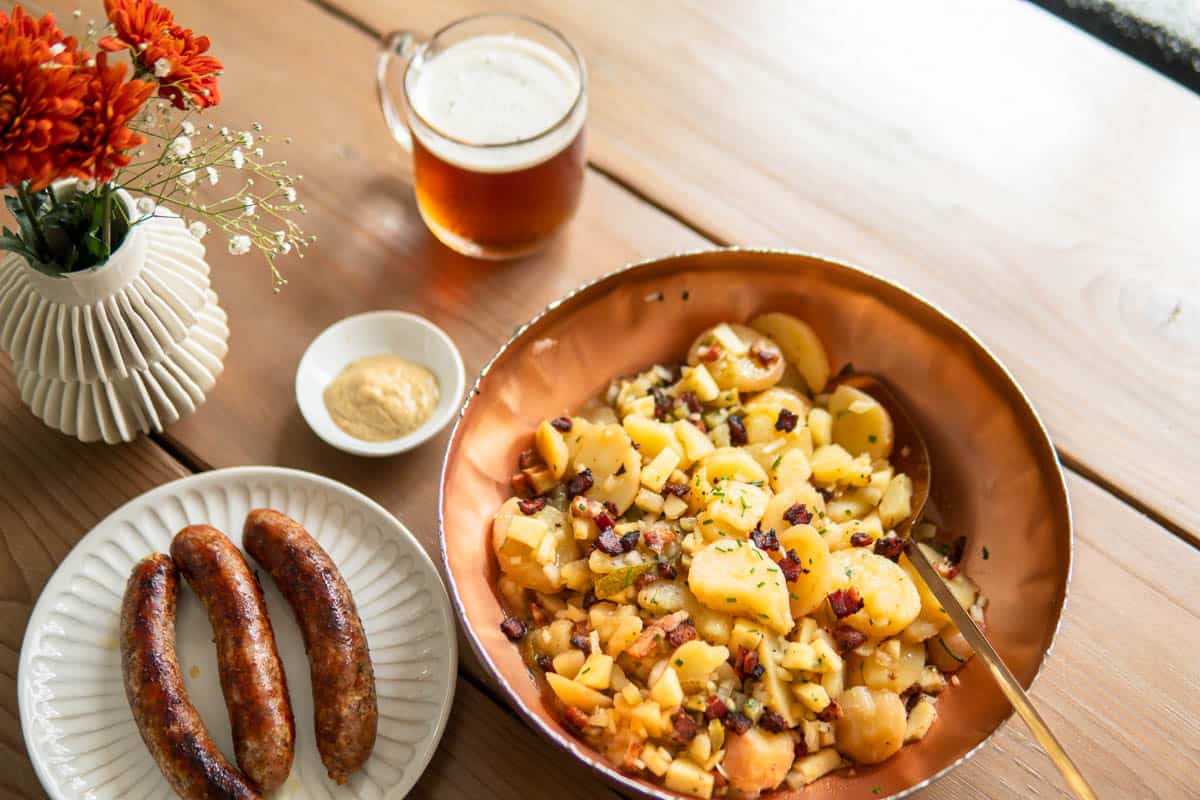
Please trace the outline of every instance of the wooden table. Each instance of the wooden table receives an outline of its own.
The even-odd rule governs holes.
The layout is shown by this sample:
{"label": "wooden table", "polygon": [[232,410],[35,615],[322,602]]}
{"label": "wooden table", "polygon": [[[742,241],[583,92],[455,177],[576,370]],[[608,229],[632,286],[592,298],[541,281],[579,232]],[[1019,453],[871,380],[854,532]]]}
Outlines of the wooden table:
{"label": "wooden table", "polygon": [[[227,68],[218,120],[235,127],[259,120],[269,132],[295,137],[288,159],[303,176],[309,229],[321,238],[304,261],[287,263],[288,287],[273,297],[265,268],[211,249],[216,287],[230,316],[232,347],[223,377],[201,411],[162,435],[122,447],[84,446],[44,429],[21,405],[6,361],[0,385],[0,796],[43,797],[23,749],[14,686],[23,625],[41,587],[77,538],[126,499],[188,472],[239,464],[276,464],[318,471],[365,491],[401,517],[431,551],[436,549],[435,480],[446,436],[405,456],[374,462],[341,454],[319,443],[302,422],[291,394],[294,368],[309,339],[339,317],[375,308],[403,308],[426,315],[453,335],[474,373],[515,326],[572,286],[631,260],[724,243],[789,246],[853,261],[911,286],[972,327],[1013,369],[1052,430],[1066,470],[1077,522],[1077,565],[1062,631],[1034,694],[1102,797],[1180,798],[1200,795],[1200,598],[1200,493],[1193,488],[1200,471],[1200,255],[1195,196],[1200,183],[1200,99],[1033,6],[1014,0],[826,4],[661,2],[571,3],[531,0],[523,7],[563,29],[584,51],[591,74],[590,165],[582,208],[567,233],[539,257],[503,265],[478,264],[452,254],[429,237],[414,210],[408,161],[386,132],[373,98],[373,51],[378,33],[398,25],[423,30],[497,4],[483,1],[318,0],[311,2],[174,0],[177,18],[212,39]],[[614,793],[537,737],[508,709],[464,647],[455,708],[441,747],[413,796],[521,798],[614,797]],[[1063,797],[1062,783],[1019,722],[1010,722],[978,756],[921,797]],[[65,21],[77,3],[48,3]]]}

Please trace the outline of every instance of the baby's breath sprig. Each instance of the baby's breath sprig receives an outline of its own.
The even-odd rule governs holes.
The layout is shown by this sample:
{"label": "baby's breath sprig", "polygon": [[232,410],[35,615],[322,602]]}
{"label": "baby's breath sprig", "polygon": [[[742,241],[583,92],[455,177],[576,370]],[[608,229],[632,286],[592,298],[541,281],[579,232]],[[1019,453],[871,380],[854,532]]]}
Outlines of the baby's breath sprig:
{"label": "baby's breath sprig", "polygon": [[286,160],[269,158],[266,150],[277,142],[256,122],[243,131],[210,124],[199,127],[187,116],[175,122],[176,112],[168,103],[150,103],[135,129],[149,140],[125,169],[119,181],[124,187],[144,196],[139,212],[145,216],[164,216],[170,213],[158,210],[160,206],[174,207],[188,223],[188,230],[200,240],[216,227],[227,237],[228,252],[237,256],[257,249],[267,260],[276,292],[286,283],[276,264],[276,259],[295,250],[299,258],[316,237],[306,235],[291,216],[308,212],[298,199],[296,186],[304,176],[288,174]]}

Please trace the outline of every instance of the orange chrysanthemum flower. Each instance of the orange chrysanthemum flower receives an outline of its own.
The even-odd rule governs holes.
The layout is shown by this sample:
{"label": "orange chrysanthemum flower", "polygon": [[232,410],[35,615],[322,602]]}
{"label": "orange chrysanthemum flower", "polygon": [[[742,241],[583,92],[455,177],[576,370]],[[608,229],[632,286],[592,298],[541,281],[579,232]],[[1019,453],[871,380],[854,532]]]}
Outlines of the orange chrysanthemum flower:
{"label": "orange chrysanthemum flower", "polygon": [[172,101],[182,111],[190,104],[201,109],[216,105],[220,99],[217,78],[223,64],[207,53],[211,44],[208,37],[195,35],[192,31],[175,23],[172,12],[150,0],[105,0],[106,12],[115,29],[116,37],[103,37],[98,43],[101,48],[111,51],[129,49],[140,75],[152,76],[159,84],[158,94]]}
{"label": "orange chrysanthemum flower", "polygon": [[154,84],[138,80],[125,81],[126,65],[121,63],[108,67],[105,53],[100,53],[90,74],[83,100],[83,109],[79,119],[79,137],[68,149],[77,158],[70,165],[70,171],[79,177],[107,181],[113,177],[117,169],[128,165],[130,161],[129,151],[145,142],[145,137],[129,129],[126,124],[137,115],[154,90]]}
{"label": "orange chrysanthemum flower", "polygon": [[34,190],[42,188],[65,172],[63,147],[79,136],[75,119],[82,111],[82,98],[88,79],[73,67],[82,58],[74,37],[65,37],[49,14],[39,20],[27,15],[21,6],[16,6],[11,18],[0,12],[0,186],[14,185],[29,179]]}

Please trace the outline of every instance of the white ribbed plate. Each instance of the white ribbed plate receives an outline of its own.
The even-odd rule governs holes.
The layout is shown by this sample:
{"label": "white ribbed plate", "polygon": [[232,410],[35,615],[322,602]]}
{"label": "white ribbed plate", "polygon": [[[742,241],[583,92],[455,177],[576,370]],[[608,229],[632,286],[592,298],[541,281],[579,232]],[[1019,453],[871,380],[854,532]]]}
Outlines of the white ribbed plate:
{"label": "white ribbed plate", "polygon": [[[453,617],[437,570],[413,536],[386,510],[362,494],[333,480],[304,472],[271,467],[241,467],[198,474],[159,487],[127,503],[95,527],[75,547],[47,583],[30,618],[19,660],[18,689],[21,722],[28,752],[44,788],[55,800],[170,798],[174,795],[141,741],[123,692],[118,641],[119,611],[125,583],[133,564],[152,551],[168,552],[172,535],[187,524],[207,522],[240,543],[243,518],[251,508],[273,507],[298,520],[325,548],[348,582],[365,628],[376,677],[380,725],[375,750],[365,768],[340,788],[327,778],[315,746],[308,661],[291,611],[267,574],[261,576],[264,594],[286,672],[296,721],[297,751],[291,777],[272,798],[349,798],[397,800],[407,793],[429,761],[442,734],[451,705],[457,665]],[[230,728],[218,681],[211,628],[197,598],[182,580],[177,625],[178,654],[190,697],[220,749],[233,761]]]}

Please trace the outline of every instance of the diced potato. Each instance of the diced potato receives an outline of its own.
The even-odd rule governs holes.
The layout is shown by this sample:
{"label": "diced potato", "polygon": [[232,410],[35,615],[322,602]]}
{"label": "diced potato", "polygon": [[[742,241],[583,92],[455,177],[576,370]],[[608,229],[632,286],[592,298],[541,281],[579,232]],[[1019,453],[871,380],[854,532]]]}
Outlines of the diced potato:
{"label": "diced potato", "polygon": [[660,580],[650,584],[640,591],[637,598],[638,605],[650,611],[656,615],[662,615],[683,609],[685,604],[686,587],[681,583],[664,581]]}
{"label": "diced potato", "polygon": [[831,747],[817,751],[796,760],[792,771],[798,776],[802,785],[808,785],[842,766],[842,756],[837,750]]}
{"label": "diced potato", "polygon": [[842,522],[862,518],[872,511],[879,500],[879,494],[868,486],[845,492],[839,497],[827,503],[827,513],[829,518],[836,522]]}
{"label": "diced potato", "polygon": [[924,644],[904,642],[897,639],[890,639],[886,644],[899,645],[899,657],[889,657],[883,647],[878,648],[875,654],[866,657],[854,656],[854,662],[850,668],[851,675],[858,674],[865,685],[874,689],[887,689],[901,694],[920,679],[925,663],[926,653]]}
{"label": "diced potato", "polygon": [[767,631],[760,643],[758,651],[758,662],[764,669],[759,685],[762,700],[767,709],[779,713],[790,727],[799,724],[800,719],[793,711],[792,699],[788,691],[790,677],[780,665],[783,654],[783,642],[778,634]]}
{"label": "diced potato", "polygon": [[673,425],[675,436],[682,446],[689,462],[695,462],[712,452],[715,448],[712,442],[707,435],[689,421],[679,420]]}
{"label": "diced potato", "polygon": [[819,484],[832,485],[841,480],[851,473],[851,466],[853,462],[853,456],[838,444],[829,444],[818,447],[815,451],[810,463],[813,480]]}
{"label": "diced potato", "polygon": [[807,485],[807,481],[812,475],[812,469],[805,454],[798,448],[791,448],[782,453],[778,458],[777,462],[773,462],[770,477],[771,488],[777,493],[799,485]]}
{"label": "diced potato", "polygon": [[548,467],[556,480],[562,478],[568,464],[569,456],[568,448],[562,434],[547,421],[543,421],[536,430],[535,437],[535,447],[542,459]]}
{"label": "diced potato", "polygon": [[702,764],[708,760],[712,754],[712,745],[711,740],[707,733],[701,732],[694,737],[688,748],[688,757],[697,763]]}
{"label": "diced potato", "polygon": [[808,414],[807,427],[811,431],[812,443],[817,448],[828,445],[832,443],[832,426],[833,420],[832,416],[827,410],[820,408],[813,408]]}
{"label": "diced potato", "polygon": [[661,491],[667,480],[680,461],[680,456],[674,449],[665,448],[642,469],[641,481],[644,486],[656,493]]}
{"label": "diced potato", "polygon": [[812,644],[805,642],[791,642],[786,645],[782,665],[789,670],[797,671],[818,672],[823,671],[817,660],[816,654]]}
{"label": "diced potato", "polygon": [[693,391],[701,402],[710,402],[716,399],[720,393],[720,389],[710,373],[703,364],[697,364],[693,366],[684,366],[681,370],[681,378],[677,386],[680,393],[684,391]]}
{"label": "diced potato", "polygon": [[750,484],[764,485],[767,480],[767,474],[754,458],[744,449],[731,447],[717,449],[705,456],[701,461],[708,481],[715,486],[723,482],[740,482]]}
{"label": "diced potato", "polygon": [[700,636],[711,643],[719,645],[726,645],[729,639],[733,624],[733,618],[730,613],[714,610],[698,600],[690,590],[685,596],[684,610],[688,612]]}
{"label": "diced potato", "polygon": [[818,683],[807,682],[792,685],[792,690],[796,698],[810,711],[814,713],[820,713],[830,704],[830,698],[828,692]]}
{"label": "diced potato", "polygon": [[554,672],[564,677],[574,679],[582,668],[588,657],[580,649],[567,649],[552,658]]}
{"label": "diced potato", "polygon": [[819,631],[811,643],[817,660],[818,667],[824,672],[841,672],[844,668],[844,661],[830,642],[830,636],[823,631]]}
{"label": "diced potato", "polygon": [[818,628],[818,624],[815,618],[807,616],[799,620],[799,628],[795,636],[795,641],[807,643],[812,641]]}
{"label": "diced potato", "polygon": [[539,519],[523,516],[514,516],[507,527],[506,532],[509,539],[522,543],[531,550],[536,550],[548,530],[547,525]]}
{"label": "diced potato", "polygon": [[778,535],[781,548],[784,552],[794,550],[803,570],[797,580],[788,584],[789,605],[794,618],[801,618],[811,613],[821,605],[830,590],[832,579],[829,550],[824,540],[811,525],[796,525],[788,528]]}
{"label": "diced potato", "polygon": [[668,519],[673,520],[678,518],[684,514],[688,509],[687,502],[674,495],[668,495],[664,501],[662,507],[662,513]]}
{"label": "diced potato", "polygon": [[570,638],[575,627],[569,620],[556,620],[546,625],[535,629],[529,637],[535,654],[553,657],[567,650],[570,646]]}
{"label": "diced potato", "polygon": [[843,384],[839,386],[829,398],[828,409],[833,418],[832,441],[840,445],[853,455],[868,453],[871,459],[885,459],[891,454],[894,438],[893,424],[889,414],[874,398],[858,389]]}
{"label": "diced potato", "polygon": [[750,620],[740,618],[735,620],[728,644],[730,651],[736,654],[741,648],[752,652],[757,650],[765,635],[765,631],[761,624]]}
{"label": "diced potato", "polygon": [[593,653],[588,657],[574,677],[580,683],[593,689],[604,690],[609,688],[614,661],[612,657],[601,653]]}
{"label": "diced potato", "polygon": [[560,700],[565,704],[589,712],[601,707],[608,707],[612,705],[612,700],[604,694],[556,673],[546,673],[546,678],[551,688]]}
{"label": "diced potato", "polygon": [[909,715],[904,736],[904,743],[917,741],[924,738],[932,726],[937,717],[937,712],[934,704],[924,697],[916,703]]}
{"label": "diced potato", "polygon": [[630,715],[633,721],[641,725],[649,736],[658,737],[664,732],[665,728],[661,706],[653,700],[646,700],[632,710]]}
{"label": "diced potato", "polygon": [[693,555],[688,577],[689,589],[700,602],[711,609],[761,620],[765,625],[785,635],[793,626],[789,605],[788,589],[781,571],[765,553],[745,540],[717,541]]}
{"label": "diced potato", "polygon": [[680,685],[685,692],[701,691],[710,677],[730,657],[730,651],[726,646],[711,645],[700,639],[696,639],[679,646],[667,660],[676,674]]}
{"label": "diced potato", "polygon": [[714,779],[712,774],[687,758],[678,758],[671,762],[664,776],[663,782],[665,787],[674,791],[691,796],[701,798],[711,798],[714,786]]}
{"label": "diced potato", "polygon": [[635,498],[635,506],[644,511],[653,514],[658,514],[662,512],[664,505],[664,499],[661,495],[642,487]]}
{"label": "diced potato", "polygon": [[858,685],[843,692],[838,701],[843,715],[834,723],[837,749],[860,764],[873,764],[881,762],[898,752],[904,740],[907,723],[904,703],[896,693],[884,690],[873,690]]}
{"label": "diced potato", "polygon": [[[519,511],[518,498],[514,497],[506,501],[497,512],[493,521],[492,542],[501,570],[508,579],[523,587],[548,594],[558,591],[564,585],[558,566],[579,559],[578,547],[575,540],[566,531],[564,514],[549,504],[531,517]],[[536,534],[541,523],[541,536],[553,537],[554,554],[552,563],[538,563],[528,542],[536,540],[535,547],[541,544],[541,537]],[[516,523],[516,535],[511,535],[514,522]]]}
{"label": "diced potato", "polygon": [[907,519],[912,513],[911,503],[913,491],[912,479],[902,473],[892,478],[887,487],[879,504],[879,518],[882,525],[887,529],[891,529],[901,522]]}
{"label": "diced potato", "polygon": [[838,670],[824,673],[821,678],[821,684],[831,698],[836,700],[843,693],[845,685],[845,669]]}
{"label": "diced potato", "polygon": [[581,559],[561,565],[560,575],[568,589],[579,592],[585,592],[592,584],[591,576],[586,559]]}
{"label": "diced potato", "polygon": [[844,618],[843,622],[872,637],[888,637],[899,633],[916,619],[921,610],[921,598],[913,581],[907,573],[895,563],[864,548],[849,548],[831,554],[832,591],[854,587],[861,595],[864,605],[862,609]]}
{"label": "diced potato", "polygon": [[664,748],[651,745],[643,749],[641,754],[641,758],[647,769],[656,776],[661,777],[668,771],[671,761],[671,753]]}
{"label": "diced potato", "polygon": [[674,451],[682,458],[684,454],[683,447],[674,434],[672,424],[638,415],[630,415],[623,418],[621,424],[633,443],[638,446],[638,451],[645,462],[650,462],[664,450],[669,449]]}
{"label": "diced potato", "polygon": [[919,683],[921,691],[928,694],[935,695],[945,690],[947,683],[941,672],[935,666],[928,665],[923,668]]}
{"label": "diced potato", "polygon": [[750,321],[750,327],[768,336],[777,343],[787,361],[791,362],[804,378],[810,392],[817,393],[823,391],[830,372],[829,360],[822,343],[810,326],[792,315],[780,312],[770,312],[759,316]]}
{"label": "diced potato", "polygon": [[679,677],[674,667],[668,666],[656,682],[650,687],[650,698],[656,702],[666,711],[677,707],[682,704],[684,696]]}
{"label": "diced potato", "polygon": [[739,736],[732,737],[727,741],[725,758],[722,764],[722,768],[732,787],[742,793],[752,795],[771,789],[780,784],[793,764],[795,744],[788,732],[772,733],[756,726]]}
{"label": "diced potato", "polygon": [[643,630],[643,622],[641,618],[636,616],[628,616],[619,621],[612,635],[606,644],[605,651],[608,655],[614,658],[618,656],[636,640]]}

